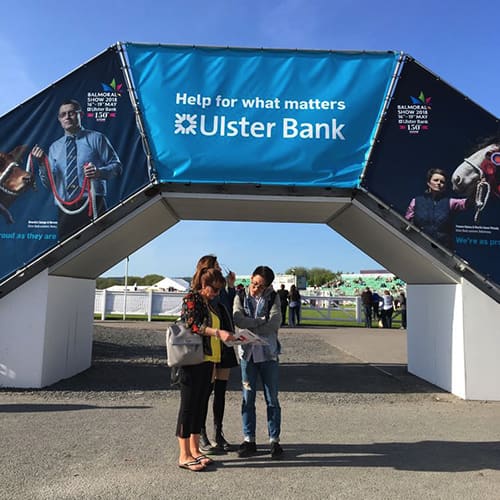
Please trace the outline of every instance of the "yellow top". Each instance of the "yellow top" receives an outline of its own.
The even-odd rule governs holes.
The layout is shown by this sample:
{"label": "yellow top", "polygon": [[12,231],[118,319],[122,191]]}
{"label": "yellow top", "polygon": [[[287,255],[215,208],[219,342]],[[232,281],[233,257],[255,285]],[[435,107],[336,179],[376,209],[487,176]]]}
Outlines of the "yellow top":
{"label": "yellow top", "polygon": [[[222,348],[220,339],[214,336],[210,336],[210,340],[212,353],[211,355],[204,355],[204,361],[209,361],[215,363],[220,363],[221,359],[221,354]],[[210,310],[211,322],[211,327],[216,329],[220,329],[220,320],[218,316],[214,312]]]}

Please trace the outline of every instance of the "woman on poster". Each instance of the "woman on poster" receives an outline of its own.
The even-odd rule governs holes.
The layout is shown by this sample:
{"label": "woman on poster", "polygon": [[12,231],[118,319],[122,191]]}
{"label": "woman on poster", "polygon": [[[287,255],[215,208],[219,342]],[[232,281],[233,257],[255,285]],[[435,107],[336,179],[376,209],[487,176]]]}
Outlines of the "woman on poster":
{"label": "woman on poster", "polygon": [[416,197],[411,200],[406,212],[405,218],[421,229],[429,236],[433,238],[439,244],[449,249],[454,249],[455,213],[468,209],[469,201],[467,198],[450,198],[446,193],[447,175],[444,170],[433,168],[427,171],[427,188],[424,194]]}

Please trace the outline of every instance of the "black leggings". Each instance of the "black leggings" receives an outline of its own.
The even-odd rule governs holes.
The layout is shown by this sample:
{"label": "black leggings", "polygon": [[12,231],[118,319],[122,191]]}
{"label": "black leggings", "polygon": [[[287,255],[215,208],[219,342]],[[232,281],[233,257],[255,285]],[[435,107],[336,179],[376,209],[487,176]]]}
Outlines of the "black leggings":
{"label": "black leggings", "polygon": [[189,438],[191,434],[200,434],[201,428],[204,423],[204,407],[210,386],[213,369],[213,362],[205,362],[198,365],[193,365],[181,367],[179,375],[180,379],[180,394],[181,398],[176,431],[176,436],[182,438]]}

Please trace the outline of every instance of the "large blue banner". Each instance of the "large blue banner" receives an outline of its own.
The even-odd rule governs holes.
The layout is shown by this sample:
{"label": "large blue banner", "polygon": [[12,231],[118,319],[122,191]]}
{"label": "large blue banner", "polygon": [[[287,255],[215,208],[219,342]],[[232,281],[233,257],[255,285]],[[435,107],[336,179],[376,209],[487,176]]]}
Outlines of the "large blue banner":
{"label": "large blue banner", "polygon": [[87,225],[149,182],[146,160],[118,54],[112,48],[0,118],[0,246],[1,250],[0,279],[16,271],[58,244],[76,231]]}
{"label": "large blue banner", "polygon": [[163,182],[226,183],[248,183],[349,188],[357,187],[399,56],[395,53],[366,53],[240,49],[126,44],[126,50],[159,180]]}

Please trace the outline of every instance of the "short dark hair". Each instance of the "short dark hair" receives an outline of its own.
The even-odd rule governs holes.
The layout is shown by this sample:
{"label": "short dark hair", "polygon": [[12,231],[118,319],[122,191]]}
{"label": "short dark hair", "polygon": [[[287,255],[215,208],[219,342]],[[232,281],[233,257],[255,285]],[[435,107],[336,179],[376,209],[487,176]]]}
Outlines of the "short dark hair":
{"label": "short dark hair", "polygon": [[427,182],[429,182],[432,176],[436,174],[440,175],[444,177],[446,182],[448,180],[448,176],[446,172],[444,170],[437,168],[432,168],[427,171]]}
{"label": "short dark hair", "polygon": [[76,111],[82,111],[82,108],[80,104],[77,100],[73,99],[65,99],[60,103],[59,108],[64,105],[70,105],[70,104],[74,106]]}
{"label": "short dark hair", "polygon": [[266,286],[269,286],[274,281],[275,277],[275,275],[273,271],[270,267],[266,266],[259,266],[253,271],[252,276],[258,275],[262,277],[264,279]]}

